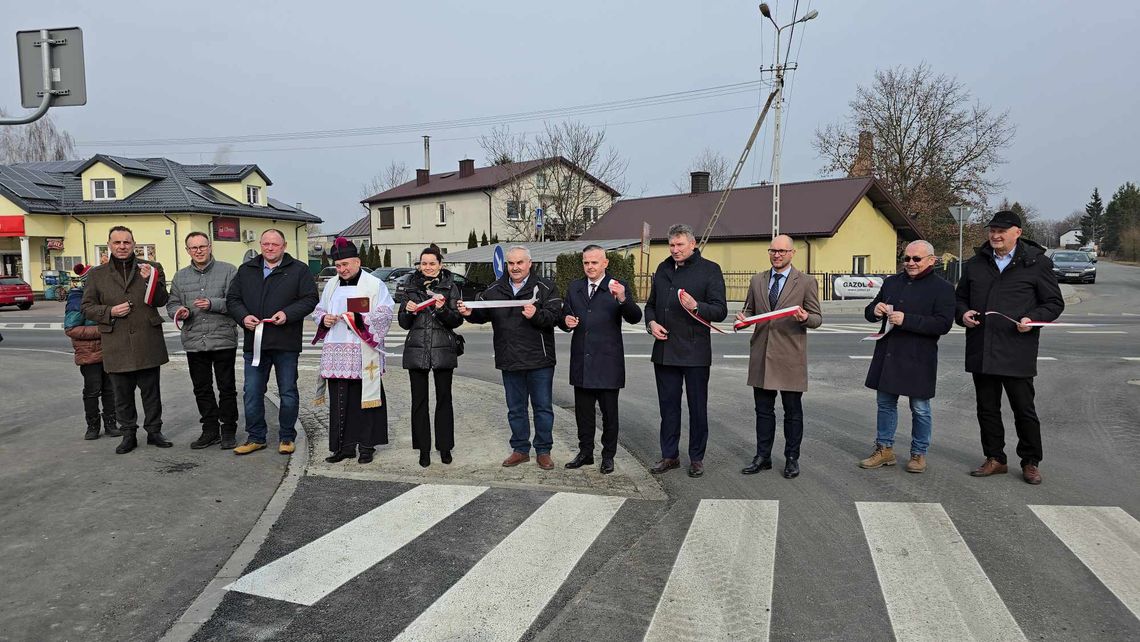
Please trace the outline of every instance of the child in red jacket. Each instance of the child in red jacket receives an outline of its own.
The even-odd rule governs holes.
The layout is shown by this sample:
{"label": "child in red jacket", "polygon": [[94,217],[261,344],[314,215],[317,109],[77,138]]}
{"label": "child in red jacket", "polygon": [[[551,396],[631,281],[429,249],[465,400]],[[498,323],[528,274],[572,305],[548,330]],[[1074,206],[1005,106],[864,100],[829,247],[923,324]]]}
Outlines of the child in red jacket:
{"label": "child in red jacket", "polygon": [[102,400],[102,426],[108,436],[122,436],[116,425],[114,395],[109,376],[103,369],[100,331],[96,323],[85,318],[80,310],[83,294],[83,279],[91,267],[79,264],[74,267],[76,287],[70,288],[65,309],[64,331],[72,342],[75,363],[79,366],[84,382],[82,395],[87,427],[84,439],[89,440],[99,439],[100,433],[100,397]]}

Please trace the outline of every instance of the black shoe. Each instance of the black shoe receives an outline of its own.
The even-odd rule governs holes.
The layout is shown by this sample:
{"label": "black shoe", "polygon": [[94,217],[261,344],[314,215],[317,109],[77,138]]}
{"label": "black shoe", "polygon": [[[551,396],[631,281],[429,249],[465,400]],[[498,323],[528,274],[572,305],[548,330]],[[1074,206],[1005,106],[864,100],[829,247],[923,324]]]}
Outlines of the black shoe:
{"label": "black shoe", "polygon": [[756,456],[748,466],[744,467],[741,471],[742,474],[747,475],[755,474],[763,470],[768,470],[772,468],[772,463],[770,458]]}
{"label": "black shoe", "polygon": [[443,450],[439,451],[441,462],[444,464],[451,464],[453,460],[450,450]]}
{"label": "black shoe", "polygon": [[223,429],[220,439],[220,449],[231,449],[237,446],[236,439],[236,429],[232,431]]}
{"label": "black shoe", "polygon": [[783,478],[790,479],[797,477],[800,473],[800,469],[798,464],[798,460],[792,459],[787,459],[783,472]]}
{"label": "black shoe", "polygon": [[195,441],[191,442],[190,447],[193,449],[203,449],[221,442],[221,436],[216,432],[208,432],[204,431]]}
{"label": "black shoe", "polygon": [[698,461],[691,462],[687,473],[689,477],[694,478],[700,478],[703,474],[703,462]]}
{"label": "black shoe", "polygon": [[592,453],[588,454],[581,450],[572,460],[564,465],[566,469],[577,469],[585,465],[592,465],[594,461]]}
{"label": "black shoe", "polygon": [[362,449],[357,460],[359,464],[367,464],[372,462],[374,458],[374,451],[363,451]]}
{"label": "black shoe", "polygon": [[325,458],[325,461],[329,463],[338,463],[345,460],[350,459],[356,456],[355,451],[349,452],[345,452],[341,451],[343,452],[338,452],[331,456]]}
{"label": "black shoe", "polygon": [[614,472],[614,463],[613,459],[603,458],[598,471],[602,474],[609,474]]}
{"label": "black shoe", "polygon": [[124,433],[120,430],[118,428],[113,421],[111,422],[104,422],[104,431],[107,436],[117,437],[121,437]]}
{"label": "black shoe", "polygon": [[420,451],[419,458],[419,465],[426,468],[426,467],[430,466],[430,450],[425,449]]}
{"label": "black shoe", "polygon": [[136,448],[138,444],[137,439],[134,433],[130,432],[131,433],[124,433],[121,443],[115,449],[116,454],[125,454],[130,452]]}
{"label": "black shoe", "polygon": [[161,432],[147,433],[146,443],[149,445],[153,445],[160,448],[168,448],[173,446],[173,443],[169,441],[163,436]]}
{"label": "black shoe", "polygon": [[93,427],[88,427],[84,435],[84,440],[95,440],[99,438],[100,434],[100,429],[97,425]]}
{"label": "black shoe", "polygon": [[675,469],[680,467],[680,463],[678,459],[663,458],[654,466],[650,468],[649,473],[658,475],[662,474],[670,470]]}

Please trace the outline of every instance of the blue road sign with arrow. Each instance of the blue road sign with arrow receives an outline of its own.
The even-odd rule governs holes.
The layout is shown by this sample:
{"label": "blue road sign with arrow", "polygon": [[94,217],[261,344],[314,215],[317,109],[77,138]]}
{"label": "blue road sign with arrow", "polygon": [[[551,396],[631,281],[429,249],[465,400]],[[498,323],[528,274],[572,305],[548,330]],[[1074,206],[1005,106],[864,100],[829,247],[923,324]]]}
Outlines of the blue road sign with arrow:
{"label": "blue road sign with arrow", "polygon": [[499,279],[503,277],[505,266],[505,258],[504,251],[501,245],[496,245],[493,256],[493,268],[496,279]]}

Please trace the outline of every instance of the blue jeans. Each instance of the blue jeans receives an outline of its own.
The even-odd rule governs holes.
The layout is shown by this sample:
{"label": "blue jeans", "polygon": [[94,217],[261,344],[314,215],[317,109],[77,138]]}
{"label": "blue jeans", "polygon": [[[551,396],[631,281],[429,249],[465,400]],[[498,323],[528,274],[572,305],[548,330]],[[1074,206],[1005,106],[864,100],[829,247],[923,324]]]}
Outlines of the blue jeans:
{"label": "blue jeans", "polygon": [[[930,399],[921,399],[910,397],[909,401],[912,417],[912,431],[911,454],[925,455],[929,447],[932,430],[932,419]],[[899,395],[877,391],[877,429],[876,444],[893,448],[894,436],[897,428],[898,418],[897,404]]]}
{"label": "blue jeans", "polygon": [[295,441],[297,432],[295,427],[299,411],[299,397],[297,385],[299,352],[270,350],[262,351],[260,365],[256,367],[252,366],[252,352],[244,352],[244,384],[243,395],[247,441],[259,443],[266,443],[267,425],[265,419],[264,399],[271,367],[275,372],[280,400],[279,417],[279,441]]}
{"label": "blue jeans", "polygon": [[528,370],[502,371],[502,376],[508,410],[508,420],[511,430],[510,446],[516,453],[529,454],[531,446],[530,435],[530,423],[527,410],[528,397],[534,414],[534,439],[533,444],[536,454],[548,454],[552,447],[552,432],[554,417],[552,405],[552,386],[554,374],[554,367]]}

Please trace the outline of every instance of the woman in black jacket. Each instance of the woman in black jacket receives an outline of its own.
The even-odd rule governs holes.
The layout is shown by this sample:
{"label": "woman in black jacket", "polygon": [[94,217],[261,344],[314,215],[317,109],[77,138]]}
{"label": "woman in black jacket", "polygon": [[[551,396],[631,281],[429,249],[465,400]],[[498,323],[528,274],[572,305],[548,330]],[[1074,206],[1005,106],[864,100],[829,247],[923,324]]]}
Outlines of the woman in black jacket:
{"label": "woman in black jacket", "polygon": [[[456,311],[456,303],[461,297],[461,291],[448,270],[442,268],[442,255],[435,246],[423,249],[419,261],[419,269],[408,278],[406,289],[407,302],[398,312],[399,325],[408,332],[403,351],[403,367],[409,371],[412,403],[411,415],[413,447],[420,451],[419,464],[424,467],[430,466],[431,432],[428,410],[428,370],[433,371],[436,390],[435,429],[435,444],[444,465],[452,462],[451,451],[454,445],[454,421],[451,391],[453,371],[457,366],[461,338],[452,331],[463,323],[463,317]],[[416,313],[416,306],[433,298],[434,304]]]}

